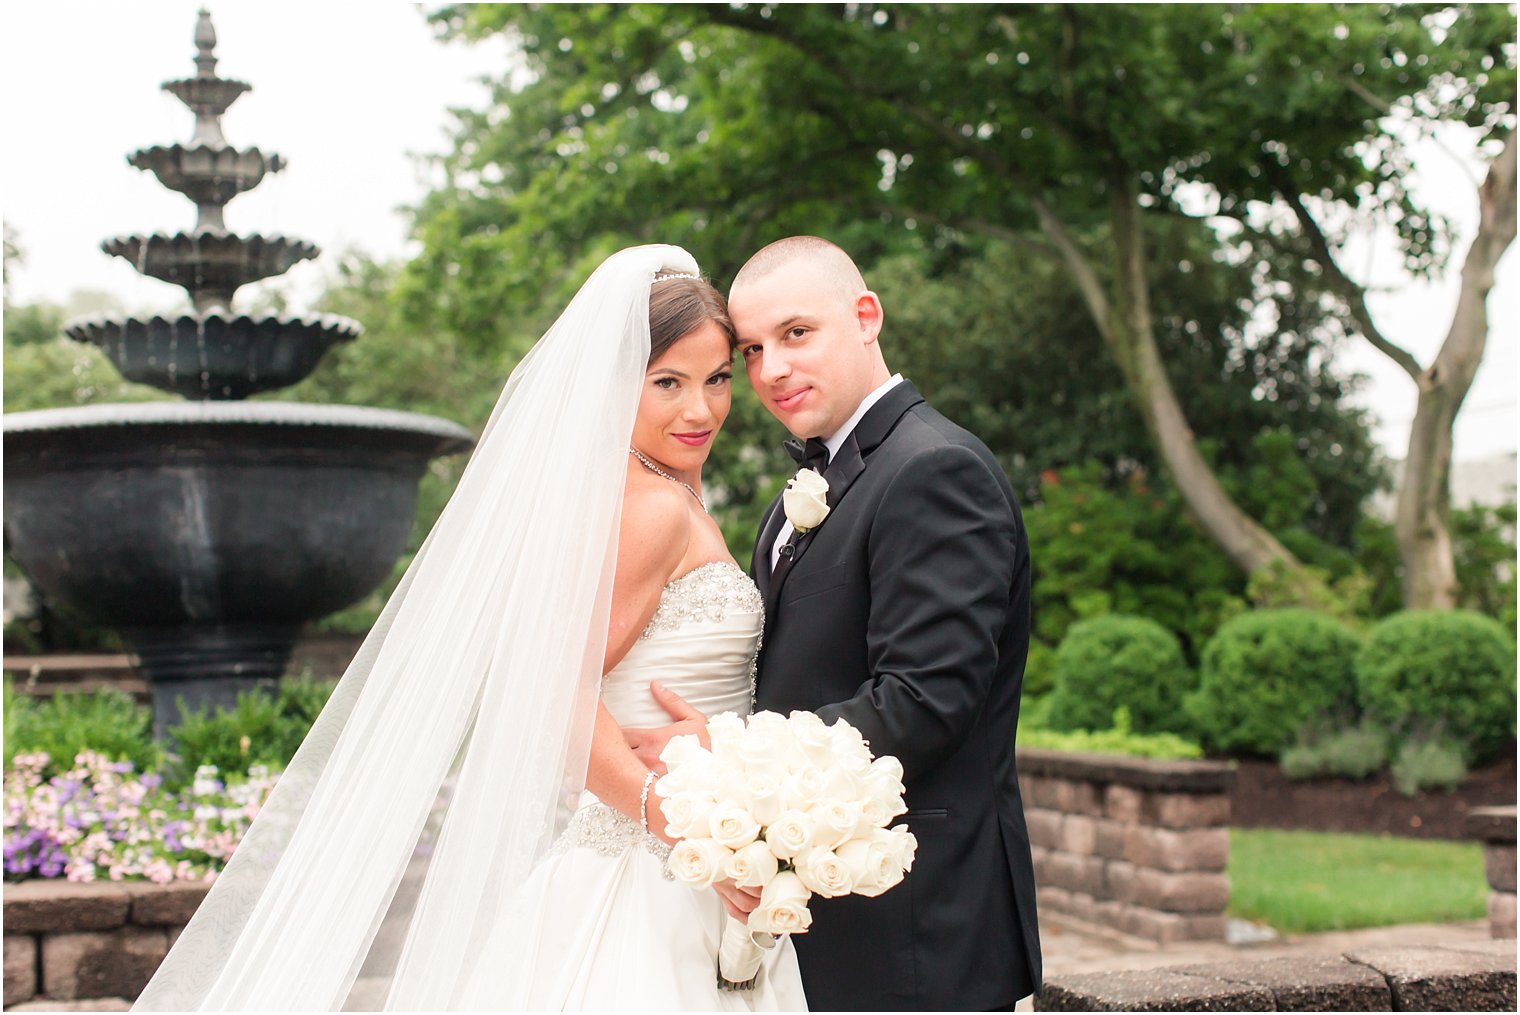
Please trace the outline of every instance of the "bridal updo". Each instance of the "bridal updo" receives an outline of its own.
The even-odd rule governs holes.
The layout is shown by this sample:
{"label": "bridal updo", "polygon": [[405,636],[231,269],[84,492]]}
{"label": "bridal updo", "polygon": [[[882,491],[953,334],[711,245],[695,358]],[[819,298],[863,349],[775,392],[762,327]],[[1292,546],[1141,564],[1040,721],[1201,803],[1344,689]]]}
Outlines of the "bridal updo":
{"label": "bridal updo", "polygon": [[649,363],[654,363],[678,340],[708,321],[716,322],[727,337],[731,351],[737,347],[737,337],[723,296],[706,280],[687,276],[657,278],[651,289],[649,302],[650,348]]}

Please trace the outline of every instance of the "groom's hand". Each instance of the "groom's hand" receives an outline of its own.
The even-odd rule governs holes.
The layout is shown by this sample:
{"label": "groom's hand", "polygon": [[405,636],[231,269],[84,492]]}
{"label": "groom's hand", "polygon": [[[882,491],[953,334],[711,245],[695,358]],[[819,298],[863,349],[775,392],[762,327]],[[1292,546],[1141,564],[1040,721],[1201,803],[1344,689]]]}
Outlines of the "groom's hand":
{"label": "groom's hand", "polygon": [[762,889],[738,887],[732,879],[724,879],[714,882],[712,886],[722,900],[730,916],[739,921],[746,921],[749,915],[759,904]]}
{"label": "groom's hand", "polygon": [[674,721],[671,725],[650,729],[624,728],[623,733],[626,742],[645,767],[663,774],[666,770],[659,757],[667,743],[676,736],[695,734],[704,748],[710,748],[711,744],[706,731],[707,717],[676,694],[655,681],[650,684],[651,694]]}

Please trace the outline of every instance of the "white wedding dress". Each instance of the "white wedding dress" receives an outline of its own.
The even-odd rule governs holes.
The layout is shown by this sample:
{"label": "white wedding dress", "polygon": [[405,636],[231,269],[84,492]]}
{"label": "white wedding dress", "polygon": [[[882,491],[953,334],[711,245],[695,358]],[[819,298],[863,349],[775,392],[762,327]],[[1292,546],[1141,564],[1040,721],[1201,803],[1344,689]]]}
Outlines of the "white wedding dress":
{"label": "white wedding dress", "polygon": [[[805,1010],[806,1005],[795,955],[789,938],[768,952],[753,989],[725,992],[716,987],[716,956],[726,911],[712,889],[694,890],[671,879],[664,869],[670,848],[588,793],[550,854],[515,892],[481,969],[466,987],[466,1006],[473,1009],[586,1010]],[[744,715],[750,711],[755,659],[763,623],[763,603],[753,583],[734,563],[722,562],[703,565],[667,584],[647,629],[621,662],[603,678],[601,696],[612,716],[623,726],[656,728],[671,721],[648,691],[655,679],[709,716],[728,711]],[[650,797],[651,821],[657,820],[655,796]]]}

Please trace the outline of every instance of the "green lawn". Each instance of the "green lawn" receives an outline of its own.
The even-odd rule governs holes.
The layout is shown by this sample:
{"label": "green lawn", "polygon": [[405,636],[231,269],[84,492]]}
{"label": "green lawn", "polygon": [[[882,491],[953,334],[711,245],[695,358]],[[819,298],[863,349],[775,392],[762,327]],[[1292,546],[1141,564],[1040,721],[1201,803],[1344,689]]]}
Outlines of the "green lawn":
{"label": "green lawn", "polygon": [[1414,922],[1433,922],[1481,919],[1485,914],[1487,890],[1480,844],[1301,831],[1231,829],[1229,872],[1231,883],[1230,915],[1267,924],[1284,933],[1342,930]]}

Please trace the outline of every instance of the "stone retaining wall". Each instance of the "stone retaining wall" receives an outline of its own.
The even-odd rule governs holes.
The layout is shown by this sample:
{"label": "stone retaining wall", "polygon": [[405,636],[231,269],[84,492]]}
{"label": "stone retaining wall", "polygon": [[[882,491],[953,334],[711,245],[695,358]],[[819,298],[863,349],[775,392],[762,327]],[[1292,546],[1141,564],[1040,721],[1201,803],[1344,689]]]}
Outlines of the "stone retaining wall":
{"label": "stone retaining wall", "polygon": [[1516,905],[1516,837],[1517,809],[1512,807],[1475,808],[1468,816],[1468,833],[1472,837],[1483,841],[1486,878],[1490,888],[1487,909],[1491,935],[1496,938],[1516,939],[1517,910]]}
{"label": "stone retaining wall", "polygon": [[1047,1011],[1514,1011],[1516,1006],[1516,956],[1511,943],[1496,941],[1489,946],[1368,948],[1345,953],[1121,971],[1048,978],[1035,1008]]}
{"label": "stone retaining wall", "polygon": [[1033,856],[1038,908],[1157,942],[1224,939],[1226,930],[1228,827],[1234,770],[1221,762],[1169,761],[1020,749],[1018,767]]}
{"label": "stone retaining wall", "polygon": [[35,1010],[81,1009],[80,1001],[99,1000],[92,1010],[124,1009],[141,991],[210,888],[206,883],[70,883],[50,879],[4,885],[4,1004],[6,1009]]}

